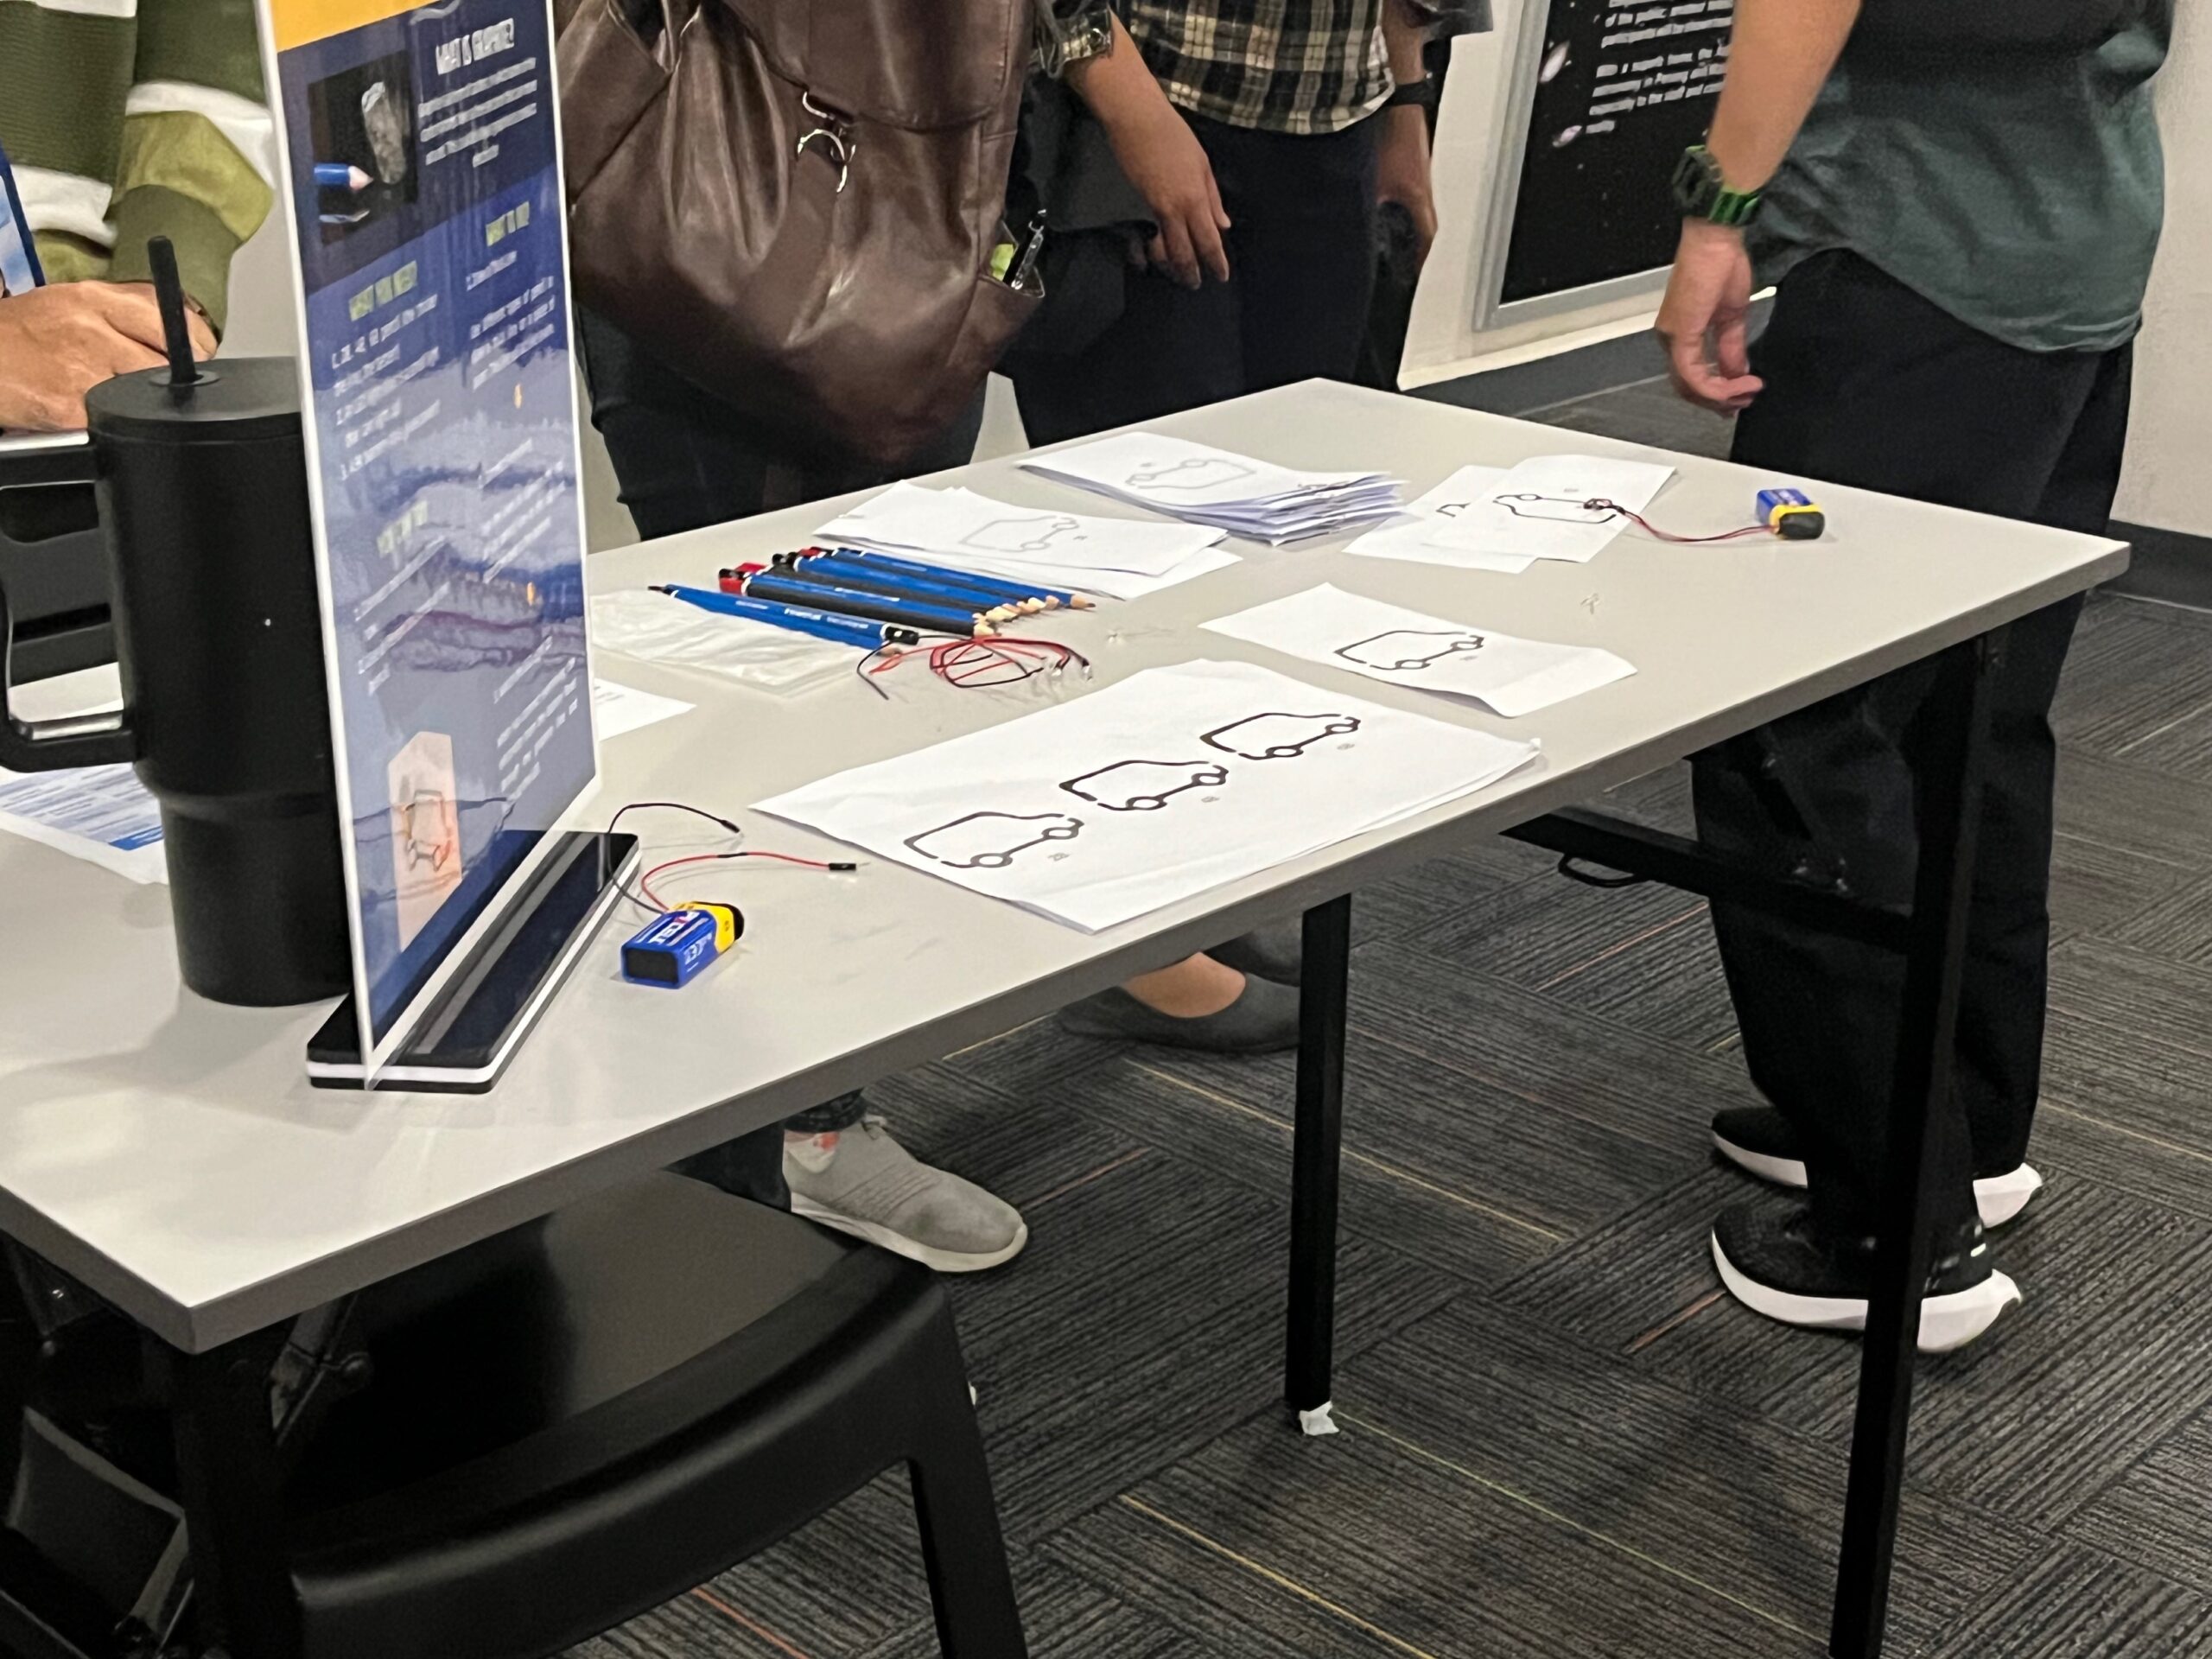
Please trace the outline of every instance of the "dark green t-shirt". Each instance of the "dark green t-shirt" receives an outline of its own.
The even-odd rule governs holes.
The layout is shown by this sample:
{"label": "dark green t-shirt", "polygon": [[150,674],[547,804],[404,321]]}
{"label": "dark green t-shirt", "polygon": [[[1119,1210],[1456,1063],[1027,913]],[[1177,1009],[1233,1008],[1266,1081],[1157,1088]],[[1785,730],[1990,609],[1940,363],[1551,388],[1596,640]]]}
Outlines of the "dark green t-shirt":
{"label": "dark green t-shirt", "polygon": [[2170,50],[2177,0],[2145,0],[2142,19],[2094,53],[1930,66],[1872,62],[1864,52],[1847,52],[1772,186],[1751,241],[1762,282],[1774,283],[1802,257],[1834,248],[1852,251],[1973,327],[2016,346],[2038,351],[2112,349],[2134,337],[2163,220],[2164,168],[2149,84]]}

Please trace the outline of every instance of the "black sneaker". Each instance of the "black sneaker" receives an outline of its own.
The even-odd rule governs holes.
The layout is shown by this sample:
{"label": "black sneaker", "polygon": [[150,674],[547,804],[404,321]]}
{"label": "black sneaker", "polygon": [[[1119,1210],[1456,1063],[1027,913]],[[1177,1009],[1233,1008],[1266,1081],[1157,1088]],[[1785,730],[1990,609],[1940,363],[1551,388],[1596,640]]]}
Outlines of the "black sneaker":
{"label": "black sneaker", "polygon": [[[1712,1252],[1724,1285],[1734,1298],[1756,1313],[1786,1324],[1815,1329],[1863,1332],[1868,1313],[1873,1240],[1834,1240],[1816,1228],[1808,1210],[1779,1216],[1754,1205],[1737,1205],[1723,1212],[1712,1231]],[[1931,1273],[1923,1306],[1917,1346],[1923,1353],[1943,1353],[1963,1347],[1983,1335],[2023,1298],[2015,1282],[1995,1268],[1978,1224],[1940,1254]]]}
{"label": "black sneaker", "polygon": [[[1724,1158],[1763,1180],[1788,1188],[1803,1190],[1808,1183],[1800,1143],[1794,1127],[1780,1110],[1769,1105],[1726,1109],[1716,1114],[1711,1122],[1714,1146]],[[2012,1171],[1978,1179],[1974,1183],[1978,1211],[1985,1228],[1996,1229],[2015,1220],[2045,1182],[2037,1171],[2024,1162]]]}

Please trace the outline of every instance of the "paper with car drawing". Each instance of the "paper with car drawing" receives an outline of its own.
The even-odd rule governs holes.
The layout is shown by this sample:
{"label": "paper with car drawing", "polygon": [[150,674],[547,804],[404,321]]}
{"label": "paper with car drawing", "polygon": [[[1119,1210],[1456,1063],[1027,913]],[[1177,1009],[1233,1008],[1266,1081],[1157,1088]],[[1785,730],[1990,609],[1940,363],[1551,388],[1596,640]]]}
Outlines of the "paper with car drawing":
{"label": "paper with car drawing", "polygon": [[1673,468],[1662,464],[1569,454],[1535,457],[1522,461],[1459,512],[1432,520],[1424,541],[1430,548],[1522,557],[1586,562],[1603,551],[1629,524],[1616,507],[1640,513],[1673,476]]}
{"label": "paper with car drawing", "polygon": [[1251,664],[1199,661],[1147,671],[1078,699],[910,754],[839,774],[760,804],[760,810],[1089,931],[1098,931],[1483,788],[1533,759],[1538,747],[1325,690]]}
{"label": "paper with car drawing", "polygon": [[1125,519],[1014,505],[962,488],[934,490],[903,482],[893,485],[821,527],[816,537],[822,544],[859,547],[1114,598],[1130,599],[1238,562],[1218,546],[1226,532],[1208,526]]}
{"label": "paper with car drawing", "polygon": [[1376,679],[1478,700],[1502,716],[1518,717],[1632,675],[1636,671],[1626,660],[1602,649],[1527,640],[1375,601],[1325,584],[1204,625],[1211,631]]}
{"label": "paper with car drawing", "polygon": [[1524,572],[1537,562],[1534,557],[1491,553],[1477,550],[1433,547],[1427,541],[1437,520],[1456,518],[1483,499],[1505,477],[1508,469],[1472,465],[1460,468],[1441,483],[1404,507],[1401,515],[1354,539],[1345,550],[1349,554],[1516,575]]}

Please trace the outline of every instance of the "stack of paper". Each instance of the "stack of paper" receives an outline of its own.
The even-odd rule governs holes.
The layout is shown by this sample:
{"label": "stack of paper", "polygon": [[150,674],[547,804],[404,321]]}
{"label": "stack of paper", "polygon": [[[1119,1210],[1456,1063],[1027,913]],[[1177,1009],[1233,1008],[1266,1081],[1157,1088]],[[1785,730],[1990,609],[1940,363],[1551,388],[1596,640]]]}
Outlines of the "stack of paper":
{"label": "stack of paper", "polygon": [[816,534],[822,544],[861,548],[1066,589],[1130,599],[1238,562],[1219,546],[1224,532],[1198,526],[1152,523],[1016,506],[962,488],[938,491],[900,482],[823,526]]}
{"label": "stack of paper", "polygon": [[1375,679],[1476,700],[1508,719],[1523,715],[1635,674],[1633,664],[1603,649],[1528,640],[1429,615],[1351,594],[1326,584],[1204,625],[1212,631]]}
{"label": "stack of paper", "polygon": [[1173,516],[1276,544],[1314,537],[1395,512],[1402,499],[1399,481],[1375,473],[1301,472],[1187,441],[1138,431],[1032,458],[1022,464],[1031,471]]}
{"label": "stack of paper", "polygon": [[1506,471],[1465,467],[1406,509],[1406,516],[1360,538],[1348,550],[1363,555],[1518,575],[1539,559],[1586,562],[1598,555],[1647,507],[1674,474],[1663,464],[1575,455],[1533,457]]}
{"label": "stack of paper", "polygon": [[1198,661],[1144,672],[1092,695],[887,761],[852,770],[761,804],[760,810],[863,847],[881,856],[1095,932],[1476,791],[1534,759],[1538,747],[1325,690],[1249,664]]}

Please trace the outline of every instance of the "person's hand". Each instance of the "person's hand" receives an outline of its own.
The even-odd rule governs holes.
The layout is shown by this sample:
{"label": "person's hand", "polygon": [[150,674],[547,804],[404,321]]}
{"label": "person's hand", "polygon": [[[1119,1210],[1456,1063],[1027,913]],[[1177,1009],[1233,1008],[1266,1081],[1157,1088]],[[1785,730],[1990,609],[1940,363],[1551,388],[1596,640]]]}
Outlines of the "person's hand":
{"label": "person's hand", "polygon": [[1154,97],[1130,99],[1127,106],[1100,116],[1119,164],[1150,208],[1159,229],[1145,248],[1150,262],[1188,289],[1200,287],[1203,271],[1224,283],[1231,274],[1222,232],[1230,227],[1208,158],[1191,126],[1155,87]]}
{"label": "person's hand", "polygon": [[1751,264],[1741,231],[1693,219],[1686,221],[1666,296],[1658,315],[1656,330],[1667,347],[1670,378],[1679,396],[1718,413],[1732,415],[1749,406],[1764,383],[1750,372],[1747,327],[1752,284]]}
{"label": "person's hand", "polygon": [[1436,237],[1438,223],[1432,188],[1430,139],[1426,111],[1418,106],[1399,105],[1382,111],[1383,125],[1377,151],[1377,199],[1380,203],[1396,203],[1407,212],[1414,230],[1417,259],[1424,264]]}
{"label": "person's hand", "polygon": [[[118,374],[160,365],[166,360],[162,322],[151,285],[85,282],[39,288],[0,300],[0,427],[41,431],[75,430],[86,425],[85,395],[93,386]],[[188,315],[196,358],[204,359],[213,353],[216,340],[206,320],[195,311]]]}

